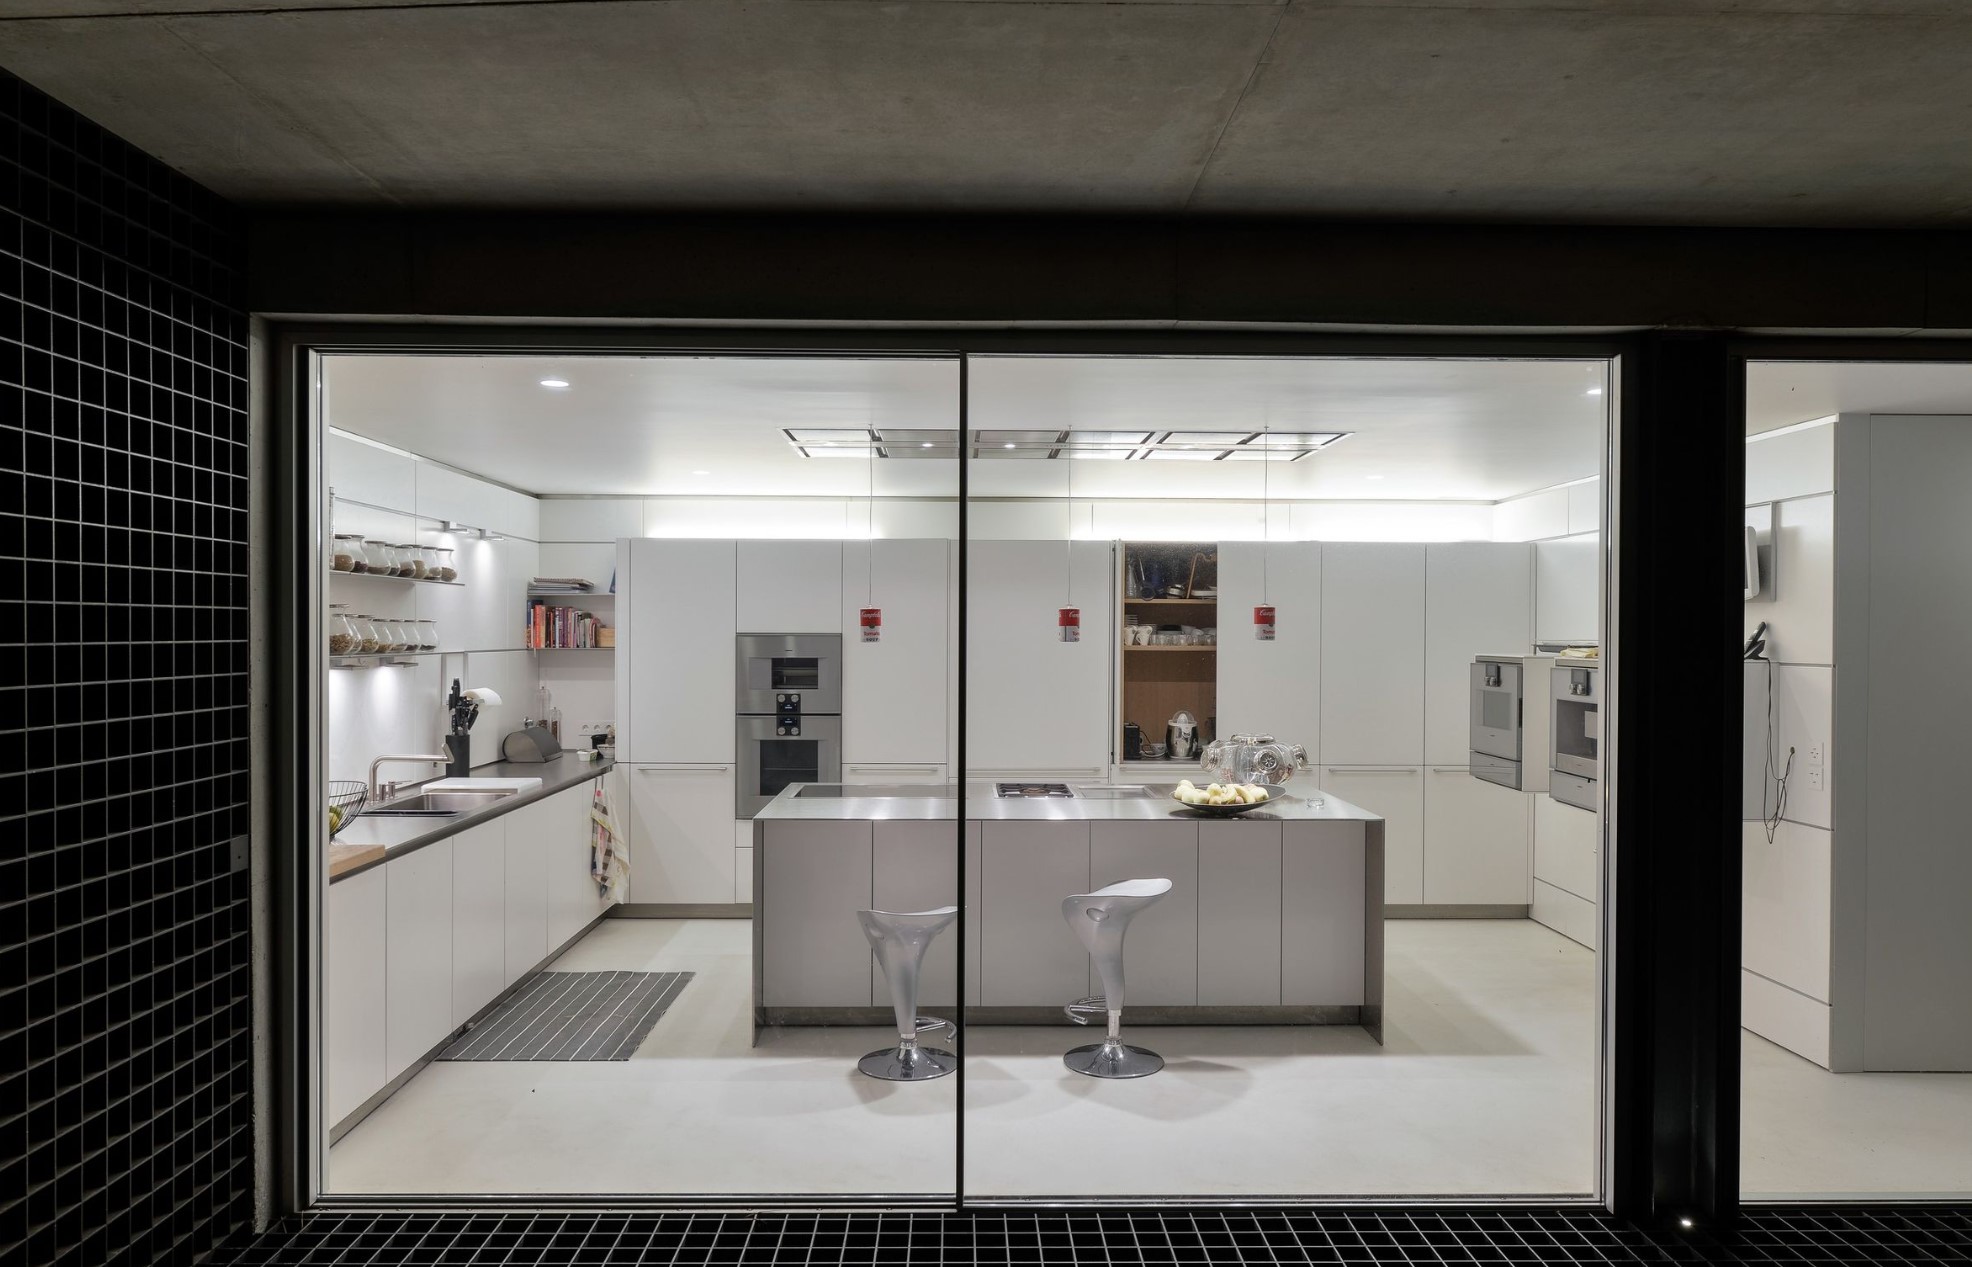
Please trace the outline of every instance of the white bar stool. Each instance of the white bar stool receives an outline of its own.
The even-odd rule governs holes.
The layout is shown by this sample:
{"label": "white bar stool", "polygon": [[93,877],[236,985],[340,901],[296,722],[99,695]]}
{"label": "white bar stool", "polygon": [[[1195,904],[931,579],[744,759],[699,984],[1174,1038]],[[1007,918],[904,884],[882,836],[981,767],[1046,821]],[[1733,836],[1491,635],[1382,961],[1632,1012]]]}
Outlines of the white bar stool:
{"label": "white bar stool", "polygon": [[890,1081],[930,1080],[947,1075],[956,1070],[956,1058],[951,1051],[919,1046],[918,1035],[941,1030],[955,1038],[956,1026],[947,1020],[916,1015],[921,961],[933,939],[954,921],[959,911],[955,905],[927,911],[902,913],[867,910],[857,911],[858,922],[874,951],[890,987],[899,1041],[897,1046],[872,1052],[858,1060],[858,1070],[867,1076]]}
{"label": "white bar stool", "polygon": [[1062,902],[1063,916],[1087,949],[1100,975],[1104,993],[1067,1004],[1065,1011],[1073,1022],[1086,1025],[1095,1013],[1107,1012],[1107,1036],[1102,1043],[1077,1047],[1064,1055],[1064,1064],[1073,1071],[1094,1077],[1126,1079],[1147,1076],[1163,1068],[1163,1058],[1152,1051],[1122,1044],[1119,1036],[1124,992],[1123,942],[1132,917],[1162,898],[1174,886],[1168,878],[1145,878],[1120,881],[1087,894],[1070,896]]}

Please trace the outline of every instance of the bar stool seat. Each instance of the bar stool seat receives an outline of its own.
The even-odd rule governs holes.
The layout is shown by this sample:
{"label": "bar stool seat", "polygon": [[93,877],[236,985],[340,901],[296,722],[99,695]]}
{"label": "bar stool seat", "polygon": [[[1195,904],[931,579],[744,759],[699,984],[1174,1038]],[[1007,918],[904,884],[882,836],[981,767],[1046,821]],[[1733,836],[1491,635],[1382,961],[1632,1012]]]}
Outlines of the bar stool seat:
{"label": "bar stool seat", "polygon": [[951,1021],[916,1015],[921,960],[935,937],[957,918],[959,907],[948,906],[921,912],[857,911],[858,921],[882,968],[891,991],[898,1040],[897,1046],[872,1052],[858,1060],[858,1070],[867,1076],[890,1081],[915,1081],[939,1078],[956,1071],[957,1059],[952,1052],[919,1045],[919,1035],[942,1030],[955,1039],[956,1027]]}
{"label": "bar stool seat", "polygon": [[1169,878],[1141,878],[1117,882],[1087,894],[1072,895],[1062,902],[1063,915],[1094,961],[1103,986],[1103,994],[1071,1002],[1064,1010],[1076,1024],[1088,1024],[1092,1014],[1107,1013],[1107,1033],[1103,1042],[1075,1048],[1064,1055],[1064,1064],[1071,1070],[1093,1077],[1124,1079],[1148,1076],[1163,1067],[1163,1059],[1155,1052],[1121,1043],[1120,1026],[1124,1000],[1123,945],[1129,922],[1138,913],[1158,901],[1174,887]]}

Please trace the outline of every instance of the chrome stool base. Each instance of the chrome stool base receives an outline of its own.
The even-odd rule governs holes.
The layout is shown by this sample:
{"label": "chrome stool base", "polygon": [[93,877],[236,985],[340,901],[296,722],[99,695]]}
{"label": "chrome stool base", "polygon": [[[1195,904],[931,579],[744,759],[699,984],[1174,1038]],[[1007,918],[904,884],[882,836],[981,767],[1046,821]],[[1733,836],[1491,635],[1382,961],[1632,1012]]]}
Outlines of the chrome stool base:
{"label": "chrome stool base", "polygon": [[857,1068],[864,1075],[887,1081],[924,1081],[946,1076],[956,1071],[957,1059],[951,1051],[921,1047],[895,1047],[869,1053],[858,1061]]}
{"label": "chrome stool base", "polygon": [[1064,1066],[1077,1073],[1097,1078],[1126,1079],[1145,1077],[1164,1068],[1164,1059],[1156,1052],[1112,1041],[1075,1048],[1064,1054]]}

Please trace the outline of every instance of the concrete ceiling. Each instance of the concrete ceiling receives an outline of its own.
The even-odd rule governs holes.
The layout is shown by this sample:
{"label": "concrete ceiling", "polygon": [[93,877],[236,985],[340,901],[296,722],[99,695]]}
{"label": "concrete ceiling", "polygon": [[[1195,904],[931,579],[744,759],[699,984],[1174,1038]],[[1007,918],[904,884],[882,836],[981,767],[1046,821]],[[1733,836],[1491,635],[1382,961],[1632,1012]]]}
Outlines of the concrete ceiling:
{"label": "concrete ceiling", "polygon": [[1627,223],[1957,225],[1972,215],[1972,147],[1963,144],[1972,92],[1972,3],[1948,0],[1033,0],[0,0],[0,64],[222,193],[247,203],[409,207],[1276,212],[1358,217]]}
{"label": "concrete ceiling", "polygon": [[1791,361],[1750,363],[1747,368],[1747,432],[1757,433],[1846,412],[1893,414],[1972,414],[1972,366],[1964,363]]}
{"label": "concrete ceiling", "polygon": [[[1347,431],[1346,440],[1293,462],[979,460],[971,465],[969,491],[978,496],[1182,499],[1259,498],[1491,501],[1598,473],[1607,364],[1599,361],[1126,357],[977,357],[971,362],[969,425],[979,430]],[[816,459],[796,454],[781,428],[958,428],[959,374],[954,360],[821,358],[338,355],[326,359],[324,398],[330,425],[539,494],[953,497],[958,491],[958,462],[949,460]]]}

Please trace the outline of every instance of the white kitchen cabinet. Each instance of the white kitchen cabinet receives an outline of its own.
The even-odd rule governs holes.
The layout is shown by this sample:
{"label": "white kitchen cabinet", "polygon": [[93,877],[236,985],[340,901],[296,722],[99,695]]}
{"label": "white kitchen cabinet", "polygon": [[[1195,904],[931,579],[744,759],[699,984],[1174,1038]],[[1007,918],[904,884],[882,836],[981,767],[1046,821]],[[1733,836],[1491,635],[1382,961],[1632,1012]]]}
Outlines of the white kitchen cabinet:
{"label": "white kitchen cabinet", "polygon": [[1532,884],[1530,918],[1592,950],[1596,947],[1599,923],[1595,904],[1536,878]]}
{"label": "white kitchen cabinet", "polygon": [[1090,993],[1088,953],[1061,916],[1063,899],[1090,891],[1090,824],[1086,822],[1008,822],[981,822],[980,906],[983,924],[981,1002],[985,1005],[1031,1006],[1037,999],[1068,1004]]}
{"label": "white kitchen cabinet", "polygon": [[846,784],[871,785],[936,785],[945,783],[949,778],[947,766],[942,763],[887,764],[883,763],[845,763],[842,768],[842,782]]}
{"label": "white kitchen cabinet", "polygon": [[[545,813],[543,829],[547,842],[547,890],[550,952],[557,950],[605,913],[610,901],[602,895],[593,876],[590,825],[592,783],[588,783],[560,792],[540,803]],[[728,862],[730,866],[730,838],[728,834]]]}
{"label": "white kitchen cabinet", "polygon": [[[1111,548],[1108,542],[974,541],[969,545],[967,758],[972,776],[997,771],[1052,772],[1099,778],[1110,760],[1111,670],[1114,647]],[[1057,609],[1069,604],[1070,591],[1081,611],[1081,640],[1065,644],[1057,638]]]}
{"label": "white kitchen cabinet", "polygon": [[734,824],[735,766],[723,765],[634,765],[624,768],[623,782],[627,785],[628,823],[633,894],[639,904],[729,904],[735,900],[736,833]]}
{"label": "white kitchen cabinet", "polygon": [[[960,825],[956,819],[873,822],[872,908],[892,912],[925,911],[959,903]],[[958,943],[963,931],[956,922],[933,940],[923,959],[919,992],[920,1006],[949,1006],[957,1001]],[[888,1005],[891,996],[880,964],[871,956],[871,989],[875,1006]]]}
{"label": "white kitchen cabinet", "polygon": [[1597,815],[1593,812],[1559,802],[1550,796],[1537,794],[1534,798],[1534,853],[1532,873],[1535,878],[1593,904],[1599,892]]}
{"label": "white kitchen cabinet", "polygon": [[1323,766],[1321,790],[1385,818],[1385,901],[1393,905],[1424,903],[1424,837],[1423,770],[1414,766],[1345,768]]}
{"label": "white kitchen cabinet", "polygon": [[1430,544],[1426,548],[1424,696],[1425,720],[1425,761],[1436,764],[1465,764],[1470,750],[1470,667],[1478,654],[1518,654],[1532,650],[1533,547],[1524,543],[1464,543]]}
{"label": "white kitchen cabinet", "polygon": [[766,893],[801,894],[802,902],[760,912],[760,1001],[765,1006],[868,1007],[872,1005],[871,950],[855,914],[872,902],[872,824],[867,821],[823,822],[770,822],[765,823],[760,845]]}
{"label": "white kitchen cabinet", "polygon": [[1419,766],[1423,758],[1425,627],[1425,546],[1405,543],[1331,543],[1322,547],[1322,596],[1320,753],[1323,764]]}
{"label": "white kitchen cabinet", "polygon": [[840,633],[840,617],[843,577],[843,544],[836,540],[739,540],[737,547],[738,585],[738,632],[751,633]]}
{"label": "white kitchen cabinet", "polygon": [[1423,901],[1431,905],[1527,905],[1529,901],[1529,794],[1474,778],[1464,765],[1428,767],[1425,772]]}
{"label": "white kitchen cabinet", "polygon": [[502,986],[511,985],[542,962],[548,951],[548,909],[546,887],[548,847],[547,835],[538,829],[540,804],[522,806],[497,821],[503,825],[502,842],[505,866],[505,910]]}
{"label": "white kitchen cabinet", "polygon": [[[1318,763],[1321,722],[1322,546],[1316,542],[1221,542],[1219,546],[1219,609],[1222,619],[1217,655],[1218,733],[1223,734],[1268,734],[1306,748],[1311,763]],[[1276,608],[1276,638],[1262,642],[1251,635],[1250,610],[1263,602],[1263,550],[1265,601]]]}
{"label": "white kitchen cabinet", "polygon": [[506,883],[505,828],[509,814],[453,836],[452,990],[451,1013],[453,1026],[464,1025],[505,987],[506,947]]}
{"label": "white kitchen cabinet", "polygon": [[[948,760],[947,675],[951,644],[948,595],[951,542],[935,539],[884,539],[842,544],[838,629],[842,635],[844,688],[842,754],[845,770],[852,764],[939,763]],[[861,640],[860,612],[867,605],[882,612],[879,641],[867,644]]]}
{"label": "white kitchen cabinet", "polygon": [[417,459],[403,452],[331,428],[324,441],[330,483],[338,500],[353,502],[410,513],[416,510]]}
{"label": "white kitchen cabinet", "polygon": [[387,1084],[386,946],[387,932],[386,866],[379,866],[330,884],[326,901],[325,987],[326,991],[324,1061],[329,1125],[339,1122]]}
{"label": "white kitchen cabinet", "polygon": [[1365,910],[1361,901],[1351,902],[1339,909],[1335,897],[1363,893],[1367,863],[1366,823],[1358,821],[1303,821],[1283,823],[1281,971],[1280,1003],[1289,1006],[1361,1006],[1364,1002]]}
{"label": "white kitchen cabinet", "polygon": [[1263,820],[1209,820],[1198,823],[1198,928],[1197,1003],[1202,1006],[1275,1005],[1281,1003],[1280,978],[1282,923],[1282,824]]}
{"label": "white kitchen cabinet", "polygon": [[1601,626],[1600,577],[1601,543],[1599,533],[1535,543],[1536,589],[1536,640],[1541,642],[1594,644],[1599,639]]}
{"label": "white kitchen cabinet", "polygon": [[[1199,827],[1193,820],[1157,823],[1095,821],[1091,825],[1091,891],[1119,881],[1143,878],[1170,879],[1172,890],[1131,919],[1127,936],[1125,1005],[1196,1005],[1200,952]],[[1091,964],[1088,993],[1102,994],[1102,981]]]}
{"label": "white kitchen cabinet", "polygon": [[1830,996],[1833,832],[1789,821],[1780,822],[1770,842],[1764,822],[1744,822],[1742,831],[1743,885],[1742,966],[1807,997],[1826,1004]]}
{"label": "white kitchen cabinet", "polygon": [[626,538],[618,542],[618,642],[614,660],[620,757],[635,763],[731,763],[735,758],[734,714],[737,619],[737,549],[735,541]]}
{"label": "white kitchen cabinet", "polygon": [[383,869],[387,878],[386,1082],[399,1076],[452,1033],[453,891],[453,838],[448,838],[389,860]]}

